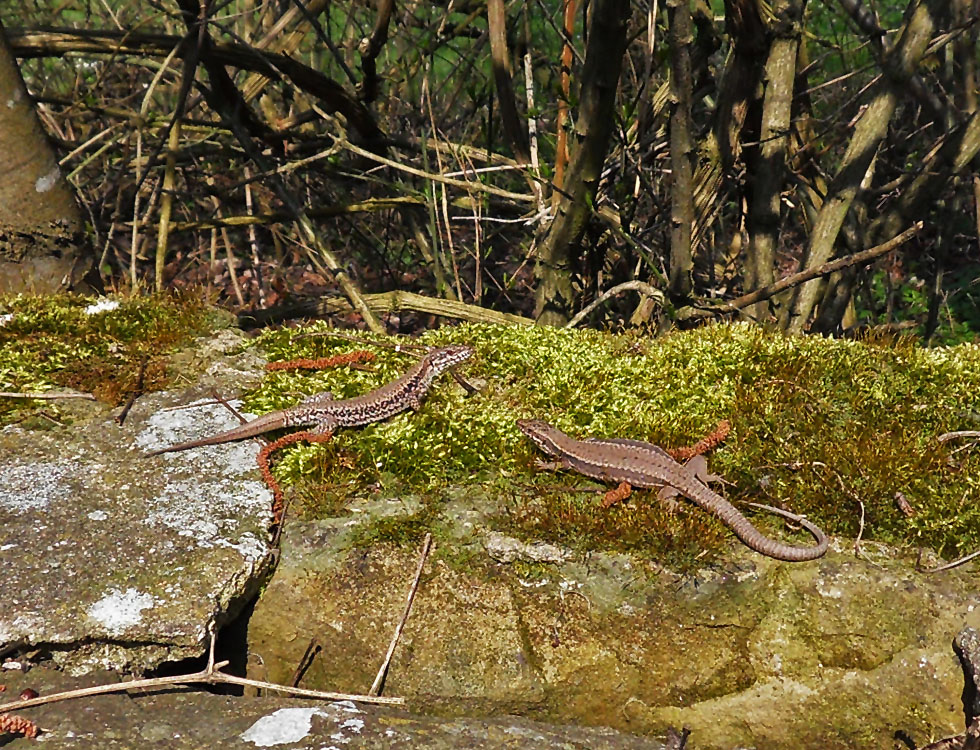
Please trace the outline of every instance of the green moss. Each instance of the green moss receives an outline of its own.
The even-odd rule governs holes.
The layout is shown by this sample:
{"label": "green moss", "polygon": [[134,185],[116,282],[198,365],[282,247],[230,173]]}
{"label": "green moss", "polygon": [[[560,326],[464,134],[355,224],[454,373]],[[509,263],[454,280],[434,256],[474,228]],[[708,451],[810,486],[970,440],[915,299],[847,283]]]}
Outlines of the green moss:
{"label": "green moss", "polygon": [[[135,388],[143,368],[143,391],[155,390],[167,385],[165,354],[212,327],[213,323],[203,301],[193,296],[158,295],[119,300],[116,309],[100,310],[95,299],[72,295],[34,297],[22,295],[0,298],[0,313],[5,317],[0,329],[0,381],[4,390],[27,392],[67,387],[93,393],[96,397],[113,404],[120,404]],[[15,409],[24,408],[24,402],[0,401],[0,418],[9,419]]]}
{"label": "green moss", "polygon": [[478,577],[493,575],[488,570],[492,564],[488,557],[482,544],[478,542],[447,544],[439,544],[440,540],[435,540],[434,551],[431,556],[433,562],[438,561],[444,563],[449,569]]}
{"label": "green moss", "polygon": [[[856,536],[864,504],[864,539],[931,547],[946,556],[974,548],[980,539],[979,466],[976,452],[935,440],[942,432],[978,428],[980,416],[980,348],[974,345],[924,351],[909,345],[779,336],[748,325],[714,326],[653,339],[554,329],[461,325],[425,334],[418,343],[468,342],[478,350],[475,359],[461,368],[468,378],[485,381],[485,389],[470,398],[446,376],[436,384],[421,411],[358,430],[340,431],[331,445],[299,446],[284,456],[277,470],[287,480],[326,474],[326,482],[397,483],[408,491],[424,493],[446,486],[505,481],[512,497],[492,521],[504,531],[587,549],[608,548],[638,551],[677,563],[702,561],[730,540],[730,533],[692,506],[673,516],[663,511],[650,492],[638,492],[628,503],[603,511],[596,495],[574,489],[598,485],[567,473],[539,477],[532,468],[538,453],[513,425],[518,417],[544,418],[576,437],[623,436],[671,447],[693,444],[726,418],[734,425],[728,441],[710,456],[711,469],[733,484],[724,491],[730,499],[777,503],[806,514],[836,535]],[[401,374],[413,359],[367,346],[378,356],[372,372],[338,368],[313,374],[275,374],[250,398],[249,407],[263,411],[295,403],[300,394],[331,389],[338,398],[363,393]],[[261,343],[280,358],[325,356],[359,348],[348,341],[281,331],[263,336]],[[782,522],[759,512],[750,515],[764,531],[793,542]],[[909,519],[895,507],[900,491],[917,512]]]}
{"label": "green moss", "polygon": [[[672,516],[647,492],[638,492],[625,504],[602,510],[594,483],[569,473],[542,476],[533,469],[539,453],[514,427],[517,417],[543,417],[575,437],[632,437],[670,448],[695,443],[724,418],[734,427],[728,441],[710,456],[712,469],[730,483],[724,493],[731,499],[784,504],[843,537],[856,537],[864,514],[863,539],[928,547],[946,557],[973,550],[980,540],[980,454],[964,441],[939,443],[941,433],[980,428],[980,347],[970,344],[927,351],[900,341],[840,341],[811,337],[784,337],[747,325],[713,326],[654,339],[558,329],[459,325],[400,342],[430,345],[467,341],[477,353],[461,370],[483,388],[471,398],[446,375],[436,383],[422,409],[360,430],[341,430],[330,444],[298,445],[280,454],[275,470],[282,481],[307,488],[300,495],[308,515],[337,515],[353,488],[375,484],[429,498],[447,486],[482,487],[495,498],[487,522],[506,533],[588,549],[624,549],[677,565],[701,563],[730,541],[730,533],[695,507]],[[86,311],[94,300],[66,296],[46,298],[15,297],[0,300],[0,312],[10,316],[0,328],[0,376],[5,390],[27,391],[69,386],[92,392],[110,403],[120,403],[133,389],[145,361],[144,391],[167,386],[167,352],[217,324],[202,303],[190,297],[149,297],[126,300],[109,313]],[[274,359],[326,356],[365,347],[377,357],[366,369],[339,367],[320,371],[272,373],[247,399],[246,407],[258,413],[291,405],[307,394],[331,389],[338,399],[364,393],[400,375],[415,359],[400,352],[321,335],[325,326],[267,332],[257,340]],[[375,538],[406,544],[440,523],[435,505],[413,519],[393,520],[371,532]],[[752,512],[753,521],[767,533],[790,540],[781,520]],[[21,402],[0,401],[0,419],[28,417]],[[899,493],[916,512],[909,518],[895,504]]]}
{"label": "green moss", "polygon": [[431,533],[438,520],[438,515],[431,506],[426,505],[413,513],[379,517],[355,528],[348,539],[353,547],[370,547],[380,544],[397,546],[416,545],[422,541],[427,533]]}
{"label": "green moss", "polygon": [[552,564],[517,559],[511,564],[510,569],[514,576],[526,583],[535,582],[552,582],[555,578],[555,566]]}

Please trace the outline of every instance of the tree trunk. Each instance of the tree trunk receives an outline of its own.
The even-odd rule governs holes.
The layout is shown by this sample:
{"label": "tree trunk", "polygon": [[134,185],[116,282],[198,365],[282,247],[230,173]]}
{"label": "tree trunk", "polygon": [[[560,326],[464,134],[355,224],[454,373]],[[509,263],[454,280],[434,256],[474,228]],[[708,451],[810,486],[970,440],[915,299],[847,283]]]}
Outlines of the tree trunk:
{"label": "tree trunk", "polygon": [[488,0],[487,9],[492,61],[492,66],[498,105],[504,129],[513,150],[515,158],[522,164],[530,164],[530,150],[526,128],[522,123],[518,113],[512,81],[513,77],[509,47],[507,41],[507,20],[504,0]]}
{"label": "tree trunk", "polygon": [[556,217],[539,249],[537,270],[538,280],[535,316],[540,324],[559,325],[568,320],[573,299],[572,288],[572,251],[578,247],[591,215],[600,177],[615,119],[615,100],[625,47],[630,7],[628,0],[596,0],[592,9],[590,31],[582,73],[579,114],[575,124],[574,147]]}
{"label": "tree trunk", "polygon": [[676,302],[686,300],[692,291],[693,277],[692,227],[694,219],[693,180],[694,142],[691,114],[692,81],[690,48],[692,40],[692,26],[689,0],[668,0],[667,4],[671,60],[670,81],[671,93],[670,146],[672,176],[671,185],[671,221],[669,287],[670,296]]}
{"label": "tree trunk", "polygon": [[[918,66],[932,35],[935,25],[932,10],[926,3],[915,2],[896,44],[883,58],[884,72],[871,101],[859,118],[840,167],[833,180],[814,227],[804,269],[822,265],[832,257],[839,232],[862,181],[866,177],[878,148],[886,134],[898,100]],[[804,332],[821,293],[821,283],[815,280],[807,283],[798,289],[786,314],[780,322],[789,332]]]}
{"label": "tree trunk", "polygon": [[[744,289],[746,293],[770,286],[775,280],[775,255],[779,237],[781,194],[784,184],[797,58],[805,0],[778,0],[773,6],[774,17],[773,38],[765,68],[765,85],[758,157],[753,174],[752,200],[749,210],[749,247],[746,259]],[[770,317],[766,304],[761,303],[752,310],[756,321]],[[778,303],[778,297],[772,297],[768,302],[774,309]]]}
{"label": "tree trunk", "polygon": [[47,294],[74,288],[89,292],[102,287],[95,271],[94,255],[84,233],[83,220],[72,190],[60,172],[55,153],[47,138],[0,25],[0,122],[0,172],[4,177],[0,182],[0,294],[29,292]]}

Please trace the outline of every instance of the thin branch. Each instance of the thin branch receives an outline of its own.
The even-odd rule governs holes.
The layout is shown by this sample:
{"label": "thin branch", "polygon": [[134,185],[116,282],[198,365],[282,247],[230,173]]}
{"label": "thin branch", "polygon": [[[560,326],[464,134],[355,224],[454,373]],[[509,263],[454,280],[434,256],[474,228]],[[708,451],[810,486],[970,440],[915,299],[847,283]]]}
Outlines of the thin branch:
{"label": "thin branch", "polygon": [[431,547],[432,537],[431,533],[427,533],[424,539],[415,576],[407,598],[403,614],[395,630],[384,660],[369,691],[370,695],[379,695],[390,665],[394,652],[410,613],[419,584],[424,565]]}
{"label": "thin branch", "polygon": [[863,501],[858,500],[860,511],[859,528],[858,533],[855,539],[853,548],[856,556],[862,557],[861,541],[865,526],[865,507]]}
{"label": "thin branch", "polygon": [[341,147],[355,154],[395,169],[426,179],[470,191],[484,192],[488,194],[522,203],[536,203],[536,197],[531,194],[522,194],[497,188],[475,181],[464,181],[445,177],[441,175],[421,170],[379,155],[350,143],[344,136],[335,133],[334,138]]}
{"label": "thin branch", "polygon": [[662,291],[645,282],[635,280],[619,284],[605,291],[595,300],[578,313],[565,324],[564,328],[573,328],[595,309],[610,298],[616,296],[625,291],[636,291],[643,295],[653,299],[662,306],[666,302]]}
{"label": "thin branch", "polygon": [[786,277],[773,284],[730,301],[700,309],[689,307],[678,310],[677,320],[696,320],[738,311],[745,307],[767,299],[789,288],[795,287],[808,281],[856,265],[862,264],[893,251],[922,230],[925,222],[919,221],[903,232],[884,243],[869,249]]}
{"label": "thin branch", "polygon": [[970,430],[963,431],[957,431],[945,433],[941,435],[937,438],[940,443],[946,442],[954,439],[965,438],[980,438],[980,431]]}
{"label": "thin branch", "polygon": [[[504,325],[534,326],[534,321],[519,315],[501,312],[466,303],[444,299],[437,299],[414,293],[396,290],[392,292],[363,294],[363,302],[374,312],[385,313],[405,310],[472,322],[494,323]],[[353,309],[349,301],[338,297],[328,297],[262,310],[243,312],[238,317],[239,326],[254,327],[264,325],[273,320],[283,320],[295,317],[326,316],[336,314],[347,314]]]}
{"label": "thin branch", "polygon": [[124,682],[95,686],[57,693],[37,698],[0,705],[0,712],[6,712],[78,698],[141,689],[156,688],[171,685],[214,684],[222,683],[247,686],[283,692],[302,697],[321,698],[327,700],[347,700],[366,703],[393,705],[404,705],[404,699],[309,690],[233,676],[219,671],[223,667],[228,665],[228,660],[216,663],[211,663],[203,670],[191,674],[132,680]]}
{"label": "thin branch", "polygon": [[[292,214],[281,211],[259,212],[248,215],[226,216],[186,222],[176,222],[171,225],[171,234],[221,227],[241,227],[282,223],[294,220]],[[406,207],[416,207],[423,206],[424,202],[417,198],[409,196],[389,197],[368,199],[361,201],[313,208],[308,211],[309,216],[316,219],[338,217],[360,212],[369,212],[382,211]],[[284,167],[277,172],[289,171]]]}
{"label": "thin branch", "polygon": [[96,401],[96,397],[91,393],[51,391],[45,392],[0,392],[0,398],[33,399],[49,400],[62,399],[82,399]]}
{"label": "thin branch", "polygon": [[[918,572],[927,573],[934,573],[949,570],[960,566],[980,556],[980,549],[951,562],[929,569],[922,568],[917,561],[916,568]],[[920,560],[921,558],[921,550],[920,552]]]}
{"label": "thin branch", "polygon": [[[299,89],[320,100],[329,111],[341,113],[366,141],[376,147],[381,148],[382,134],[370,110],[349,93],[339,84],[313,68],[297,61],[287,55],[261,50],[243,43],[213,43],[205,52],[206,58],[216,64],[232,68],[260,73],[274,79],[286,77]],[[22,58],[54,57],[73,52],[96,54],[148,56],[163,56],[179,46],[183,37],[160,34],[141,34],[130,31],[84,30],[26,31],[7,32],[7,37],[14,54]],[[184,55],[183,48],[178,54]]]}
{"label": "thin branch", "polygon": [[307,670],[312,664],[315,657],[322,649],[314,636],[310,641],[294,672],[293,676],[289,684],[296,688]]}

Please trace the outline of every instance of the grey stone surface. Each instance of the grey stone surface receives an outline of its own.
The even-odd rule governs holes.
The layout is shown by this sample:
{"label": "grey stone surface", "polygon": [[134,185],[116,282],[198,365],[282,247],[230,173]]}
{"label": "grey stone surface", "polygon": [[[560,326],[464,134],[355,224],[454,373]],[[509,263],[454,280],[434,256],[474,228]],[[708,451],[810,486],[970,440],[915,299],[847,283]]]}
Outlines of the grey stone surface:
{"label": "grey stone surface", "polygon": [[[208,624],[229,619],[257,591],[270,562],[268,539],[271,497],[255,470],[256,443],[241,443],[145,459],[143,452],[180,440],[206,435],[238,423],[220,404],[168,411],[193,399],[198,391],[183,393],[160,393],[139,399],[121,427],[103,405],[82,401],[73,406],[75,422],[66,428],[33,431],[14,426],[0,431],[0,563],[8,596],[0,613],[0,648],[16,643],[48,649],[67,669],[78,673],[97,668],[147,669],[165,660],[199,655]],[[227,371],[218,360],[210,377],[215,384],[246,378],[240,371]]]}
{"label": "grey stone surface", "polygon": [[[110,750],[137,748],[252,750],[259,748],[288,748],[292,750],[472,750],[663,750],[663,744],[654,738],[641,737],[604,728],[551,725],[516,716],[489,718],[443,718],[422,716],[405,710],[340,702],[312,702],[279,697],[232,697],[182,689],[160,693],[97,696],[18,711],[45,730],[36,741],[18,737],[5,746],[0,733],[0,745],[13,750],[38,747],[69,750],[76,748]],[[22,676],[0,673],[0,682],[8,681],[8,692],[15,693],[30,684],[44,694],[79,685],[47,670],[34,670]],[[99,675],[98,683],[115,682],[115,675]]]}
{"label": "grey stone surface", "polygon": [[[963,674],[949,643],[964,626],[980,627],[980,596],[970,567],[930,575],[917,572],[910,555],[866,542],[864,560],[839,543],[821,560],[792,566],[760,557],[736,545],[715,564],[682,576],[649,560],[595,549],[584,553],[488,530],[507,513],[506,487],[474,481],[470,486],[402,497],[373,486],[325,520],[287,525],[282,560],[248,623],[248,676],[288,683],[312,637],[324,648],[304,676],[302,686],[361,693],[371,684],[399,617],[417,560],[417,548],[355,541],[380,538],[371,528],[398,528],[398,517],[429,512],[435,543],[387,678],[385,693],[406,696],[411,712],[276,699],[233,698],[180,691],[130,697],[102,697],[28,710],[44,729],[47,747],[309,747],[654,748],[668,727],[689,726],[691,748],[894,748],[896,730],[923,742],[963,730]],[[213,446],[146,459],[143,452],[220,431],[238,423],[222,406],[205,403],[212,386],[226,395],[262,376],[255,353],[232,354],[242,340],[228,331],[205,354],[187,353],[191,365],[206,374],[189,390],[141,398],[122,427],[99,405],[73,402],[74,423],[64,429],[33,431],[13,427],[0,431],[0,564],[8,593],[0,613],[0,654],[10,645],[25,662],[49,656],[72,675],[107,667],[139,672],[167,660],[201,655],[206,627],[230,619],[263,582],[271,558],[266,539],[270,499],[254,468],[255,442]],[[12,696],[22,683],[49,693],[70,677],[36,669],[21,676],[0,674]],[[422,718],[419,713],[497,718]],[[553,722],[537,725],[513,713]]]}

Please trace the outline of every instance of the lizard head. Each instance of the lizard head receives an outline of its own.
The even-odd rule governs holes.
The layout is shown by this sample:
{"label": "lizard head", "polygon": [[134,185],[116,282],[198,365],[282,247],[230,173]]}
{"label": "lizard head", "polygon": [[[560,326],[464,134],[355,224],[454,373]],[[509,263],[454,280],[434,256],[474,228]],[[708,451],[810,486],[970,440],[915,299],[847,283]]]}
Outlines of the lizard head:
{"label": "lizard head", "polygon": [[516,423],[517,427],[545,453],[551,456],[556,456],[560,454],[560,449],[557,441],[564,436],[557,428],[541,420],[527,419],[519,419]]}
{"label": "lizard head", "polygon": [[471,357],[474,352],[473,348],[467,345],[451,345],[431,350],[426,356],[430,366],[435,372],[441,372],[465,361]]}

